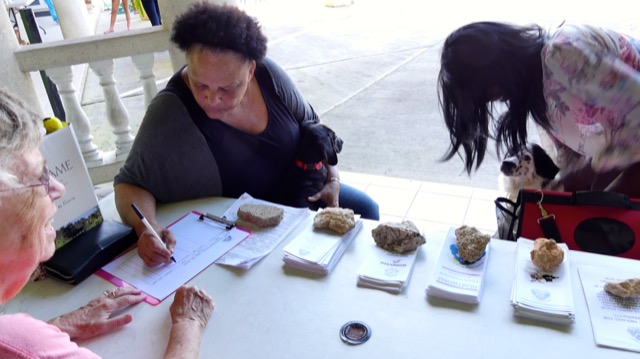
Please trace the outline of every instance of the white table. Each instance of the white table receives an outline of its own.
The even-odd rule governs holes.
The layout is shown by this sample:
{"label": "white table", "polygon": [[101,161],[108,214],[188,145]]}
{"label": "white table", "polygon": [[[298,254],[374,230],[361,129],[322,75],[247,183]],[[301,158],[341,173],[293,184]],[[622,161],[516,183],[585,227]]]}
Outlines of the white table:
{"label": "white table", "polygon": [[[535,358],[637,358],[637,353],[595,346],[587,309],[576,268],[580,264],[603,265],[624,265],[640,271],[640,262],[579,252],[569,252],[572,269],[576,323],[568,328],[514,317],[510,297],[515,259],[515,243],[492,239],[492,249],[482,301],[477,307],[440,300],[427,299],[424,291],[442,241],[446,228],[423,228],[427,234],[427,244],[421,248],[409,286],[399,295],[356,287],[356,274],[371,244],[371,231],[378,223],[366,220],[363,228],[329,277],[315,277],[282,268],[282,248],[291,238],[286,239],[274,252],[247,271],[213,265],[189,282],[207,290],[215,299],[216,309],[205,333],[201,350],[202,358]],[[172,297],[155,307],[143,303],[126,310],[134,316],[134,322],[111,334],[80,343],[106,358],[160,358],[164,351],[170,327],[168,310]],[[72,286],[49,280],[29,285],[20,295],[6,305],[6,312],[24,311],[38,318],[47,319],[77,308],[112,285],[94,275],[78,286]],[[161,207],[159,221],[169,223],[191,209],[221,214],[231,201],[227,199],[206,199]],[[345,345],[340,339],[339,330],[345,322],[361,319],[371,327],[372,335],[368,342],[358,346]],[[102,211],[113,214],[113,205],[108,205]]]}

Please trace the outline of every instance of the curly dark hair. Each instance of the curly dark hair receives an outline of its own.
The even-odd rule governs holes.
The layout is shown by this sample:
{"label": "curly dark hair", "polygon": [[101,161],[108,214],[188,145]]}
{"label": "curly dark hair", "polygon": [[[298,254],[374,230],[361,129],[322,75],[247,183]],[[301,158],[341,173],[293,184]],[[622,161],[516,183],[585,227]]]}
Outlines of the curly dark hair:
{"label": "curly dark hair", "polygon": [[[515,26],[503,23],[487,22],[476,22],[459,28],[446,38],[441,55],[441,67],[438,78],[438,90],[439,102],[450,137],[451,145],[447,153],[443,156],[442,161],[447,161],[460,151],[468,174],[470,174],[474,166],[478,169],[484,158],[489,137],[496,140],[496,151],[499,156],[503,147],[508,152],[516,152],[526,147],[527,135],[527,118],[530,113],[534,121],[547,130],[550,126],[546,112],[547,106],[543,94],[543,83],[541,51],[547,38],[545,31],[537,25],[523,26]],[[496,101],[505,102],[507,110],[496,120],[493,115]],[[493,122],[493,130],[490,134],[489,123]]]}
{"label": "curly dark hair", "polygon": [[267,49],[267,41],[258,22],[243,11],[234,6],[226,5],[218,5],[206,2],[200,2],[192,5],[182,14],[177,17],[172,30],[171,41],[179,48],[184,51],[188,51],[193,45],[199,45],[211,50],[228,50],[239,54],[247,59],[259,62],[265,57]]}

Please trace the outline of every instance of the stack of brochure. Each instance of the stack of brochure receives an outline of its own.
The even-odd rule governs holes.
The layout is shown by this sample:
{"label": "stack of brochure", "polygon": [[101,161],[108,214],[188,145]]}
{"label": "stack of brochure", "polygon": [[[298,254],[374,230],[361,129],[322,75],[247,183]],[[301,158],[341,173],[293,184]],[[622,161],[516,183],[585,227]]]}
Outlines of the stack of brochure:
{"label": "stack of brochure", "polygon": [[285,266],[321,275],[327,275],[334,267],[345,251],[349,246],[362,226],[362,221],[357,219],[354,228],[342,235],[330,230],[313,229],[313,218],[310,217],[305,230],[285,246],[283,259]]}
{"label": "stack of brochure", "polygon": [[544,272],[532,264],[530,253],[534,247],[534,241],[523,238],[518,238],[517,245],[517,252],[515,272],[511,296],[511,301],[515,311],[515,315],[554,323],[567,325],[575,322],[575,317],[568,252],[568,247],[563,243],[557,244],[564,252],[564,260],[558,268],[550,272]]}
{"label": "stack of brochure", "polygon": [[482,256],[475,262],[469,263],[459,258],[456,243],[455,228],[451,227],[445,239],[432,275],[429,283],[426,289],[426,294],[431,297],[439,297],[465,303],[476,304],[480,303],[489,254],[490,244],[488,244]]}
{"label": "stack of brochure", "polygon": [[405,254],[401,254],[390,252],[375,245],[371,247],[371,251],[358,271],[358,275],[357,286],[378,289],[396,294],[402,292],[408,281],[411,275],[417,254],[420,248]]}

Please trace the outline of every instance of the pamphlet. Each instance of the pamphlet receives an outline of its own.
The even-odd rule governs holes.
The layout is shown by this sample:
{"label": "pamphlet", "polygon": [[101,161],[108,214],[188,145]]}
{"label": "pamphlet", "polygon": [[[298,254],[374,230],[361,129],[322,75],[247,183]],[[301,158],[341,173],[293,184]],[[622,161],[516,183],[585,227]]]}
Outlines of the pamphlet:
{"label": "pamphlet", "polygon": [[633,272],[626,268],[583,266],[579,266],[578,270],[590,317],[595,341],[597,345],[633,351],[640,352],[640,299],[636,297],[625,298],[619,297],[604,291],[604,285],[608,282],[618,282],[633,278],[638,278],[638,272]]}
{"label": "pamphlet", "polygon": [[410,278],[419,248],[410,252],[401,254],[391,252],[381,248],[374,244],[371,247],[369,254],[358,271],[358,275],[357,286],[362,287],[378,289],[397,294],[402,292]]}
{"label": "pamphlet", "polygon": [[439,297],[456,301],[473,304],[479,303],[481,299],[484,281],[490,249],[490,242],[481,257],[476,261],[472,263],[467,263],[458,257],[458,252],[456,243],[455,228],[451,227],[444,241],[431,279],[425,293],[429,296]]}
{"label": "pamphlet", "polygon": [[558,268],[547,272],[538,268],[532,263],[530,254],[534,247],[534,241],[523,237],[517,239],[516,264],[511,297],[511,301],[515,311],[515,315],[560,324],[572,324],[575,320],[575,315],[572,291],[570,266],[569,261],[569,251],[566,243],[557,243],[564,252],[564,259]]}

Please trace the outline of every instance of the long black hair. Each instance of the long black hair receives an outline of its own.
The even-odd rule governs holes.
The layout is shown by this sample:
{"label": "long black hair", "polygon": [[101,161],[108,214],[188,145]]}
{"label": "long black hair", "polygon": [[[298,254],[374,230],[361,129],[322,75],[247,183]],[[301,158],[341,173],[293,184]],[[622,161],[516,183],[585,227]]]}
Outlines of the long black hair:
{"label": "long black hair", "polygon": [[[525,148],[527,137],[527,118],[530,113],[535,122],[548,130],[549,126],[543,92],[543,85],[541,51],[547,36],[544,30],[537,25],[525,26],[516,26],[503,23],[487,22],[475,22],[459,28],[446,38],[441,55],[441,67],[438,78],[438,90],[439,102],[450,137],[451,145],[441,161],[447,161],[460,151],[464,152],[463,160],[468,174],[470,174],[475,164],[476,171],[484,159],[489,137],[496,140],[496,152],[500,155],[503,146],[507,152],[519,150]],[[506,111],[496,120],[494,116],[494,101],[503,101],[506,105]],[[494,125],[490,133],[490,122]]]}

